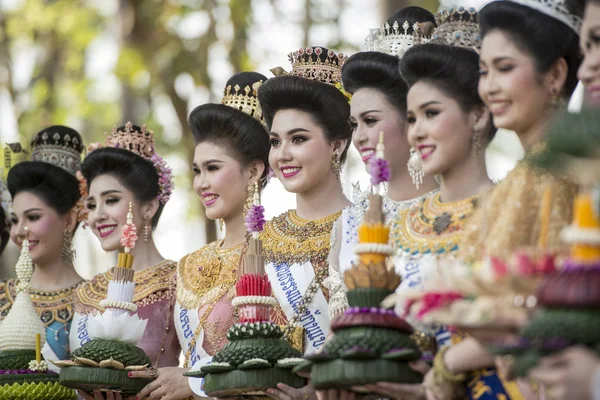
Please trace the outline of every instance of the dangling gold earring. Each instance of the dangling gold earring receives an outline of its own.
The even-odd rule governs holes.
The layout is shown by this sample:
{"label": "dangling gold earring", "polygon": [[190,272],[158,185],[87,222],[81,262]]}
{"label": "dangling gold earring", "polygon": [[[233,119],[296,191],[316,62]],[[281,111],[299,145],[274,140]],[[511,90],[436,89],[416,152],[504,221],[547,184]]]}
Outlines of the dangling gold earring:
{"label": "dangling gold earring", "polygon": [[143,239],[146,244],[149,240],[149,236],[151,235],[151,229],[150,225],[149,218],[146,217],[145,219],[143,231]]}
{"label": "dangling gold earring", "polygon": [[560,95],[559,91],[555,89],[551,89],[551,96],[550,107],[553,109],[558,109],[563,107],[565,102],[563,98]]}
{"label": "dangling gold earring", "polygon": [[482,146],[480,140],[480,135],[478,130],[474,127],[473,130],[474,134],[472,138],[472,142],[474,147],[476,151],[477,156],[480,156],[482,152]]}
{"label": "dangling gold earring", "polygon": [[411,178],[417,189],[423,183],[424,173],[422,161],[418,152],[414,148],[410,148],[410,156],[409,160],[407,164],[408,171]]}
{"label": "dangling gold earring", "polygon": [[73,261],[75,256],[75,252],[72,246],[72,238],[70,229],[65,229],[63,235],[63,239],[61,251],[61,255],[64,263],[70,266],[73,266]]}
{"label": "dangling gold earring", "polygon": [[247,188],[247,191],[248,195],[246,200],[244,204],[243,213],[244,216],[246,216],[251,207],[252,207],[255,189],[255,185],[251,184],[249,184]]}
{"label": "dangling gold earring", "polygon": [[335,176],[337,181],[340,182],[341,170],[341,162],[337,154],[338,153],[334,153],[332,157],[332,161],[331,165],[332,171]]}

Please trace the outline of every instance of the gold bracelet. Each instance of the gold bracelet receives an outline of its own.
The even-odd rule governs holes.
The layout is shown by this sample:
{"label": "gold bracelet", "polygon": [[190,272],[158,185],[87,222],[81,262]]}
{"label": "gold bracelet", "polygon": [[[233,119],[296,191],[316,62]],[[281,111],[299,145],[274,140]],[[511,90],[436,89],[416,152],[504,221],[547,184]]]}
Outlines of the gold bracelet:
{"label": "gold bracelet", "polygon": [[466,373],[454,373],[448,369],[444,361],[444,356],[446,352],[451,346],[448,346],[438,351],[434,359],[433,365],[435,374],[444,381],[451,383],[460,383],[464,382],[467,378]]}

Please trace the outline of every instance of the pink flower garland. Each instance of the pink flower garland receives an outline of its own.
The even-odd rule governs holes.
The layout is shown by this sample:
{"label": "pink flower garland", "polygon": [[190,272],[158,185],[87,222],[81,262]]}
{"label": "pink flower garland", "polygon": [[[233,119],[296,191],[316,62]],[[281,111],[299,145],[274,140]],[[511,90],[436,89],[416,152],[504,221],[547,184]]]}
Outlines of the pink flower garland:
{"label": "pink flower garland", "polygon": [[371,181],[372,185],[378,185],[384,182],[388,182],[391,176],[391,172],[388,161],[382,158],[377,157],[373,157],[369,162],[368,167],[368,171],[371,177]]}
{"label": "pink flower garland", "polygon": [[160,190],[159,191],[158,200],[164,204],[169,200],[173,190],[173,184],[172,171],[162,157],[161,157],[155,152],[150,159],[156,169],[159,176],[159,180],[158,182]]}
{"label": "pink flower garland", "polygon": [[258,233],[262,231],[266,222],[264,215],[264,207],[260,205],[253,205],[248,212],[245,218],[245,225],[249,233]]}
{"label": "pink flower garland", "polygon": [[126,223],[122,228],[122,235],[120,241],[121,246],[125,248],[130,250],[134,248],[135,244],[138,239],[137,230],[135,224],[131,223]]}

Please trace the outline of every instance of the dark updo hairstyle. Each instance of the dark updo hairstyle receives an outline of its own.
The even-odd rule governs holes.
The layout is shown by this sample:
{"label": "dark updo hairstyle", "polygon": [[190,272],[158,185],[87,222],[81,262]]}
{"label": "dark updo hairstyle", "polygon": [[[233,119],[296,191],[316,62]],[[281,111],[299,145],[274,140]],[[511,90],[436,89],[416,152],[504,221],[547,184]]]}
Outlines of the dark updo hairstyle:
{"label": "dark updo hairstyle", "polygon": [[[68,171],[52,162],[57,158],[53,158],[48,161],[24,161],[15,165],[10,169],[7,179],[7,186],[13,200],[20,192],[29,192],[41,199],[44,203],[56,211],[59,215],[63,216],[73,209],[80,198],[79,185],[73,171]],[[36,148],[40,147],[45,154],[58,154],[53,151],[70,152],[71,158],[59,157],[59,160],[76,160],[72,167],[79,163],[79,158],[84,146],[81,135],[73,129],[65,126],[51,126],[41,131],[35,135],[31,142],[32,150],[32,157],[36,152]]]}
{"label": "dark updo hairstyle", "polygon": [[401,28],[404,22],[409,22],[409,27],[406,34],[413,34],[414,32],[413,27],[415,23],[425,23],[430,22],[433,28],[436,24],[435,17],[431,12],[421,7],[415,6],[408,6],[400,9],[390,16],[386,22],[389,26],[393,26],[396,21]]}
{"label": "dark updo hairstyle", "polygon": [[[472,111],[474,107],[485,106],[478,93],[479,69],[479,56],[475,51],[461,47],[441,44],[428,44],[415,46],[408,50],[400,62],[400,73],[410,88],[420,80],[432,84],[448,96],[456,100],[465,113]],[[491,142],[496,130],[491,122],[486,135]]]}
{"label": "dark updo hairstyle", "polygon": [[348,92],[352,94],[363,88],[368,88],[376,90],[384,95],[387,101],[392,105],[404,116],[406,112],[406,98],[408,89],[399,72],[399,61],[398,57],[378,52],[368,51],[356,53],[347,60],[342,69],[342,78],[344,89]]}
{"label": "dark updo hairstyle", "polygon": [[[82,165],[82,173],[87,182],[89,190],[94,179],[105,174],[112,176],[133,193],[136,200],[140,202],[146,202],[151,201],[157,198],[160,192],[158,172],[152,162],[133,152],[122,148],[110,147],[104,147],[92,151],[85,158]],[[162,212],[164,208],[163,202],[159,201],[159,205],[156,213],[152,219],[152,229],[156,228]],[[136,125],[132,125],[133,134],[140,134],[143,129]],[[127,130],[127,126],[122,126],[116,129],[122,132]]]}
{"label": "dark updo hairstyle", "polygon": [[532,56],[538,73],[543,74],[549,71],[557,60],[564,58],[568,67],[568,71],[564,87],[561,95],[567,99],[571,96],[578,82],[577,71],[582,60],[579,48],[579,35],[566,25],[556,19],[529,7],[508,1],[494,1],[482,8],[479,14],[482,38],[494,30],[499,30],[509,35],[514,44],[522,51]]}
{"label": "dark updo hairstyle", "polygon": [[[348,122],[350,114],[350,107],[347,97],[335,86],[318,81],[297,76],[286,75],[269,79],[259,90],[259,99],[267,125],[270,130],[276,113],[281,110],[294,109],[308,113],[313,119],[324,131],[325,136],[329,141],[342,140],[348,141],[339,161],[344,162],[351,142],[352,130]],[[324,54],[328,50],[324,49]]]}
{"label": "dark updo hairstyle", "polygon": [[224,104],[205,104],[197,107],[189,114],[188,123],[193,135],[196,145],[205,142],[215,143],[234,153],[241,165],[245,167],[258,160],[264,164],[265,168],[259,183],[264,187],[269,165],[268,158],[270,147],[268,135],[264,126],[258,119],[261,114],[256,96],[252,88],[256,83],[268,81],[264,75],[254,72],[242,72],[231,77],[225,87],[232,87],[239,86],[239,93],[244,93],[244,88],[248,87],[251,89],[246,97],[245,104],[251,104],[245,112],[227,102],[225,95]]}
{"label": "dark updo hairstyle", "polygon": [[7,244],[9,240],[10,236],[10,225],[8,221],[8,217],[5,213],[4,208],[0,206],[0,255],[1,255]]}

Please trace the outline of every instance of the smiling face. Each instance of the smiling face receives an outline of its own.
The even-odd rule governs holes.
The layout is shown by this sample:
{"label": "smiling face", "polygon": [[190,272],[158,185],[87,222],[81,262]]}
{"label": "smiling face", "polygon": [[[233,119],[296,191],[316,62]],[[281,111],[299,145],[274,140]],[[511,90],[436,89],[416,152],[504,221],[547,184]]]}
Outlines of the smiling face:
{"label": "smiling face", "polygon": [[[102,174],[93,179],[89,188],[89,195],[85,202],[85,206],[89,212],[88,217],[88,223],[94,233],[100,240],[101,246],[104,251],[113,251],[117,250],[121,247],[120,242],[122,228],[127,222],[127,214],[129,210],[129,203],[132,203],[133,222],[136,226],[138,232],[141,232],[144,222],[142,209],[139,203],[134,197],[133,192],[127,188],[115,177],[109,174]],[[151,216],[147,212],[144,216],[151,217]]]}
{"label": "smiling face", "polygon": [[[473,138],[476,119],[475,114],[465,112],[457,101],[447,95],[434,85],[420,80],[412,86],[408,93],[407,100],[408,112],[407,110],[408,139],[411,145],[420,153],[425,174],[430,175],[442,174],[469,157],[473,149]],[[486,139],[480,137],[480,142],[484,147]]]}
{"label": "smiling face", "polygon": [[373,88],[363,88],[356,91],[352,97],[350,123],[353,130],[353,144],[360,154],[366,166],[375,153],[376,147],[379,141],[380,132],[384,132],[385,158],[390,161],[391,172],[405,170],[408,159],[410,147],[405,132],[406,127],[405,120],[399,110],[388,101],[384,94]]}
{"label": "smiling face", "polygon": [[244,204],[248,196],[248,186],[255,183],[265,169],[263,163],[259,161],[253,163],[247,167],[243,167],[238,158],[233,155],[224,146],[208,141],[196,144],[193,163],[193,170],[195,174],[193,185],[196,192],[206,209],[206,216],[212,220],[223,219],[227,220],[243,212]]}
{"label": "smiling face", "polygon": [[479,83],[479,94],[488,107],[494,118],[494,122],[497,127],[514,131],[518,134],[526,132],[538,124],[541,119],[545,119],[549,110],[552,99],[551,88],[544,84],[545,78],[538,73],[535,68],[535,60],[529,55],[517,48],[514,43],[506,33],[496,30],[487,34],[483,39],[480,60],[481,75]]}
{"label": "smiling face", "polygon": [[340,155],[343,148],[338,142],[336,151],[336,143],[327,140],[324,131],[313,119],[308,113],[299,110],[290,109],[278,111],[274,117],[270,134],[271,149],[269,155],[269,163],[275,175],[282,183],[285,189],[289,192],[299,194],[311,191],[318,187],[332,183],[336,178],[332,171],[332,158],[334,153]]}
{"label": "smiling face", "polygon": [[75,223],[70,220],[69,214],[61,216],[51,207],[46,204],[41,198],[30,192],[24,191],[18,193],[13,200],[12,209],[10,216],[11,227],[10,232],[12,241],[21,249],[22,243],[26,236],[25,226],[28,228],[28,232],[27,237],[29,241],[29,247],[34,264],[39,265],[48,264],[61,257],[61,252],[63,241],[64,233],[67,228],[73,232]]}
{"label": "smiling face", "polygon": [[593,106],[600,107],[600,3],[588,1],[585,12],[582,29],[581,28],[580,44],[584,58],[583,62],[578,72],[578,78],[582,81],[585,86],[589,96],[589,100]]}

